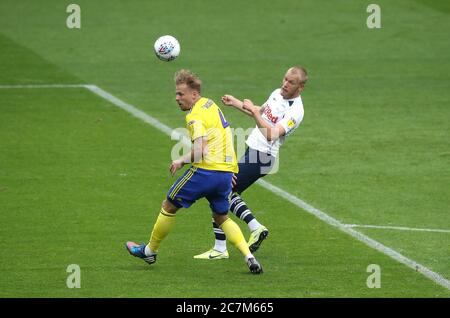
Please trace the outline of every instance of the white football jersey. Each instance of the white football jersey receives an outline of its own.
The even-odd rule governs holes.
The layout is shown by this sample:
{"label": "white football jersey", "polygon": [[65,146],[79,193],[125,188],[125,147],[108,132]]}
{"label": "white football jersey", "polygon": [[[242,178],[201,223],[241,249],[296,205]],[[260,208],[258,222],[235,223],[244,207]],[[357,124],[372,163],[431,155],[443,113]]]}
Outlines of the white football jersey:
{"label": "white football jersey", "polygon": [[304,111],[302,100],[300,96],[290,100],[284,99],[280,93],[280,89],[276,89],[271,94],[263,107],[265,106],[262,116],[263,119],[272,126],[274,126],[278,123],[282,125],[286,132],[285,135],[273,141],[268,141],[257,126],[253,129],[246,141],[247,145],[251,148],[271,155],[277,158],[279,148],[284,142],[286,137],[290,135],[300,124],[303,119]]}

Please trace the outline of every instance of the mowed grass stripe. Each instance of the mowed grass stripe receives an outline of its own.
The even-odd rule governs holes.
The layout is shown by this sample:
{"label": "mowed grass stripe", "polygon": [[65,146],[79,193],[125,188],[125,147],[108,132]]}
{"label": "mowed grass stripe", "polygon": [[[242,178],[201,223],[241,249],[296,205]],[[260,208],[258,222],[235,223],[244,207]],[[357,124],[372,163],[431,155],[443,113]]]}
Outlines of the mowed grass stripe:
{"label": "mowed grass stripe", "polygon": [[[342,3],[288,0],[282,2],[260,1],[256,10],[253,4],[234,0],[221,4],[196,1],[187,6],[157,0],[124,7],[120,2],[92,1],[80,4],[85,15],[82,30],[68,30],[61,19],[61,7],[52,5],[53,0],[19,6],[16,1],[5,1],[1,5],[8,14],[1,19],[2,31],[18,44],[83,80],[77,82],[68,76],[55,81],[54,74],[62,74],[48,63],[32,64],[30,58],[17,54],[22,50],[11,50],[4,59],[0,83],[93,82],[173,127],[184,127],[183,119],[173,101],[173,73],[180,68],[190,68],[203,78],[205,95],[217,100],[226,92],[258,102],[264,102],[269,92],[279,85],[284,68],[296,63],[304,64],[310,72],[310,79],[304,94],[306,116],[299,131],[292,135],[283,148],[280,173],[266,178],[345,223],[372,224],[392,224],[412,227],[449,228],[447,181],[449,176],[448,131],[446,124],[449,100],[448,80],[449,22],[437,1],[425,6],[408,0],[382,1],[382,29],[366,29],[367,3],[358,0]],[[448,271],[448,249],[442,252],[442,241],[434,235],[421,236],[420,243],[415,234],[405,236],[397,242],[397,231],[384,231],[370,236],[449,278]],[[170,31],[182,41],[181,57],[171,63],[162,63],[152,55],[152,41],[160,35],[167,19],[167,11],[175,18]],[[192,23],[188,29],[178,16],[193,15],[200,22],[204,16],[221,17],[221,13],[238,6],[234,19],[220,18],[215,20],[214,32],[206,32],[202,23]],[[223,109],[232,127],[250,127],[253,122],[239,112]],[[238,50],[231,50],[223,45],[223,38],[231,38]],[[291,30],[300,28],[312,32],[303,32],[293,39]],[[42,20],[41,10],[44,6],[46,20]],[[421,27],[409,32],[419,21]],[[109,8],[107,18],[104,9],[106,4]],[[2,48],[11,46],[7,40]],[[280,43],[285,49],[280,55]],[[152,19],[148,19],[148,12],[152,12]],[[105,23],[105,18],[116,23]],[[366,234],[366,229],[357,230]]]}
{"label": "mowed grass stripe", "polygon": [[[110,257],[117,251],[122,252],[122,234],[136,211],[147,211],[149,202],[160,200],[161,194],[153,195],[146,180],[153,179],[152,186],[164,188],[170,184],[170,178],[161,178],[161,170],[166,168],[165,155],[170,149],[169,145],[154,147],[147,142],[161,137],[160,132],[150,131],[144,123],[140,128],[135,121],[123,121],[123,113],[109,103],[99,100],[90,92],[84,89],[15,89],[1,91],[0,142],[1,146],[0,157],[0,202],[1,246],[4,251],[15,249],[21,252],[1,258],[0,296],[67,296],[74,295],[66,288],[66,267],[71,263],[80,264],[82,271],[82,291],[76,295],[95,295],[89,287],[90,273],[98,269],[102,258],[113,264]],[[111,281],[115,274],[113,269],[110,273]],[[123,249],[123,258],[128,259]],[[141,180],[143,184],[135,184]]]}
{"label": "mowed grass stripe", "polygon": [[[308,212],[330,225],[335,227],[362,242],[368,246],[385,254],[397,261],[424,275],[428,278],[440,285],[450,290],[450,281],[445,278],[441,275],[431,270],[425,266],[413,260],[369,237],[360,232],[348,227],[344,224],[338,221],[324,212],[312,206],[295,196],[279,188],[264,180],[260,179],[257,183],[268,190]],[[162,132],[172,136],[173,130],[168,130],[168,127],[149,115],[143,112],[134,106],[122,101],[116,97],[96,86],[90,85],[90,90],[114,104],[148,123]],[[146,120],[149,116],[152,120]]]}
{"label": "mowed grass stripe", "polygon": [[[8,107],[2,107],[2,143],[4,168],[0,181],[7,189],[0,193],[3,204],[2,222],[6,227],[2,234],[1,246],[4,250],[13,245],[22,252],[12,258],[2,258],[2,272],[10,274],[1,276],[2,296],[49,296],[72,297],[90,296],[179,297],[243,297],[392,296],[399,295],[444,296],[445,292],[429,281],[413,273],[386,257],[367,248],[308,215],[299,218],[298,209],[290,204],[281,202],[255,188],[245,194],[259,215],[272,228],[272,237],[258,254],[266,269],[266,273],[257,279],[248,273],[240,255],[230,247],[231,259],[223,262],[200,262],[191,258],[203,247],[209,247],[212,238],[209,211],[205,202],[199,202],[196,207],[178,215],[177,228],[164,243],[158,263],[151,267],[127,255],[122,245],[128,239],[148,239],[150,228],[164,194],[174,180],[161,174],[167,167],[170,142],[159,133],[117,111],[110,104],[83,91],[49,90],[15,90],[1,93]],[[367,277],[366,266],[374,261],[383,268],[383,287],[379,290],[368,289],[365,283]],[[70,290],[65,287],[66,274],[65,269],[71,263],[79,264],[82,271],[82,289]],[[217,288],[217,274],[222,276],[220,288]]]}

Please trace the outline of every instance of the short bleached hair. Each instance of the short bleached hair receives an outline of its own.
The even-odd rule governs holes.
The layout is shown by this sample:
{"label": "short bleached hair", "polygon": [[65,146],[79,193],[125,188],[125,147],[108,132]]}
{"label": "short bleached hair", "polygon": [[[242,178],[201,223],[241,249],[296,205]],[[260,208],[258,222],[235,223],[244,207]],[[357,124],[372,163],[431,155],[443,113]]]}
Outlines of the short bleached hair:
{"label": "short bleached hair", "polygon": [[189,70],[183,69],[182,69],[175,73],[174,79],[176,84],[176,85],[185,84],[191,89],[201,93],[201,85],[202,83],[199,77],[195,74]]}
{"label": "short bleached hair", "polygon": [[308,75],[306,70],[304,67],[300,66],[294,66],[289,69],[290,72],[297,73],[299,76],[299,80],[301,84],[305,84],[306,83],[308,79]]}

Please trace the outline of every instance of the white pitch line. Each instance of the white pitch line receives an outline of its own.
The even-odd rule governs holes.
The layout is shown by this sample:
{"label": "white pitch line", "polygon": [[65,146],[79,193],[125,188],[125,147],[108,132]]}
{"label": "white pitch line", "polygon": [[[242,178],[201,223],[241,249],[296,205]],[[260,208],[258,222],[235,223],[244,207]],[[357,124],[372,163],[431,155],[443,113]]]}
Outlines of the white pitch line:
{"label": "white pitch line", "polygon": [[[438,274],[432,271],[426,267],[406,257],[386,246],[371,238],[357,231],[347,227],[340,222],[324,212],[317,209],[295,196],[259,178],[257,183],[263,187],[291,202],[329,224],[354,237],[369,246],[383,253],[417,271],[444,287],[450,290],[450,281]],[[89,85],[88,89],[119,107],[129,112],[135,116],[141,119],[170,136],[173,130],[169,127],[163,124],[156,119],[139,110],[135,107],[124,102],[94,85]]]}
{"label": "white pitch line", "polygon": [[295,196],[275,186],[264,180],[260,179],[256,182],[263,187],[292,203],[327,223],[350,235],[367,245],[387,255],[397,261],[421,273],[425,276],[442,286],[450,290],[450,281],[439,274],[420,264],[406,257],[394,250],[367,236],[357,231],[350,228],[324,212],[312,206]]}
{"label": "white pitch line", "polygon": [[[323,221],[350,235],[370,247],[389,256],[393,259],[417,271],[438,284],[450,290],[450,281],[439,274],[416,262],[406,257],[394,250],[367,236],[351,228],[335,219],[324,212],[310,205],[299,198],[268,182],[260,179],[256,182],[264,188],[283,198]],[[119,99],[95,85],[73,84],[52,84],[50,85],[0,85],[0,88],[47,88],[84,87],[92,92],[147,123],[164,133],[170,136],[174,139],[173,134],[173,129],[165,125],[153,117],[145,113],[133,106]],[[184,141],[188,138],[184,136],[180,136]]]}
{"label": "white pitch line", "polygon": [[441,229],[437,229],[417,228],[404,227],[394,226],[389,226],[369,225],[349,224],[345,224],[343,225],[349,228],[365,228],[384,229],[388,229],[406,231],[416,231],[431,232],[450,233],[450,230]]}
{"label": "white pitch line", "polygon": [[86,88],[95,94],[99,96],[120,108],[128,112],[134,116],[140,119],[146,123],[156,128],[162,132],[172,137],[173,140],[182,140],[186,144],[191,145],[190,139],[185,136],[178,133],[168,126],[162,123],[155,118],[138,109],[130,104],[126,103],[109,93],[100,88],[95,85],[85,85]]}
{"label": "white pitch line", "polygon": [[25,85],[0,85],[0,89],[12,89],[19,88],[17,89],[28,88],[87,88],[85,84],[27,84]]}

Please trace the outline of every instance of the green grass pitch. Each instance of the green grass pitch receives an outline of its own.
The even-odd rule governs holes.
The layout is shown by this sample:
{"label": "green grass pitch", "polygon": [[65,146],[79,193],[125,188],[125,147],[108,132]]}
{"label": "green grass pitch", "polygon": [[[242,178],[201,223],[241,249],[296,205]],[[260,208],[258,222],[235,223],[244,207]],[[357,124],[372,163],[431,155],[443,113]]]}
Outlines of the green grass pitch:
{"label": "green grass pitch", "polygon": [[[381,8],[381,29],[367,29],[367,1],[237,1],[77,1],[81,8],[81,29],[66,28],[68,2],[54,1],[24,2],[4,0],[0,4],[0,85],[55,84],[94,84],[173,128],[184,126],[184,117],[174,100],[173,72],[184,67],[199,73],[204,83],[203,95],[218,101],[225,92],[260,103],[278,86],[287,67],[299,63],[309,70],[310,79],[302,96],[305,106],[305,121],[280,150],[280,171],[264,179],[302,199],[345,224],[403,227],[411,229],[361,228],[357,230],[450,280],[450,188],[450,61],[449,57],[450,7],[447,1],[377,1]],[[175,179],[168,172],[171,148],[176,144],[168,136],[84,88],[0,88],[0,289],[0,297],[407,297],[450,297],[449,290],[410,268],[329,225],[257,184],[243,195],[259,220],[269,228],[270,235],[256,255],[266,271],[261,276],[250,275],[240,254],[229,244],[230,259],[213,262],[194,260],[192,256],[210,248],[213,240],[209,207],[204,200],[178,214],[176,227],[162,244],[157,263],[151,266],[128,255],[123,246],[126,240],[146,241],[167,190]],[[176,36],[181,44],[181,57],[167,64],[152,55],[153,40],[164,33]],[[254,121],[232,109],[221,107],[232,127],[252,128]],[[81,270],[81,288],[68,289],[66,266],[77,263]],[[367,288],[368,265],[377,264],[381,269],[381,288]],[[439,232],[410,230],[417,228],[443,230]],[[247,238],[249,233],[245,224],[239,222]]]}

